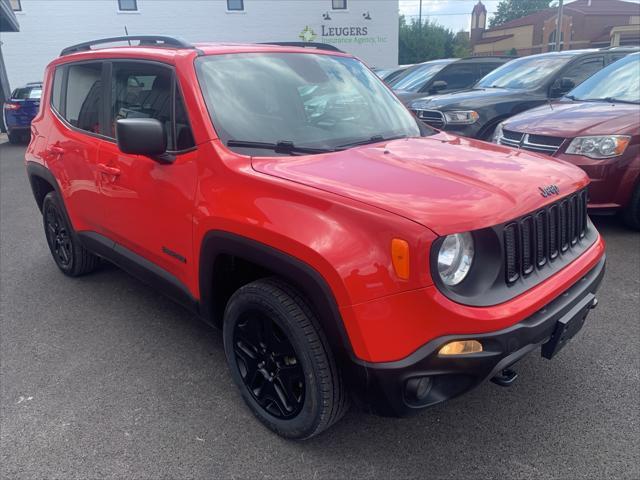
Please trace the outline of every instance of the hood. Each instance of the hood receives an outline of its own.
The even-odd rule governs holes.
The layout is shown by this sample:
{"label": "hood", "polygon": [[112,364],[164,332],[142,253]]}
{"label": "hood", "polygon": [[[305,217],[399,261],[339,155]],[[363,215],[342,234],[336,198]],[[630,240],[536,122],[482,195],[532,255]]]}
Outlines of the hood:
{"label": "hood", "polygon": [[572,137],[588,135],[617,134],[638,135],[640,131],[640,123],[639,106],[632,104],[600,102],[562,102],[541,106],[510,118],[503,123],[505,129],[521,132],[561,137]]}
{"label": "hood", "polygon": [[252,165],[256,171],[299,183],[365,203],[404,217],[419,223],[441,235],[482,228],[505,222],[555,201],[558,197],[542,197],[537,188],[553,184],[559,187],[561,197],[586,185],[589,181],[583,171],[562,161],[524,151],[441,133],[430,137],[404,139],[358,147],[339,152],[299,157],[252,157]]}
{"label": "hood", "polygon": [[412,92],[404,90],[394,90],[394,92],[404,105],[409,106],[413,100],[419,98],[424,97],[424,93],[416,92]]}
{"label": "hood", "polygon": [[491,106],[497,103],[515,101],[513,100],[521,101],[527,98],[531,95],[525,91],[504,89],[500,88],[478,88],[440,95],[423,97],[415,100],[411,103],[414,105],[420,104],[419,108],[434,109],[446,109],[462,107],[479,108],[486,106]]}

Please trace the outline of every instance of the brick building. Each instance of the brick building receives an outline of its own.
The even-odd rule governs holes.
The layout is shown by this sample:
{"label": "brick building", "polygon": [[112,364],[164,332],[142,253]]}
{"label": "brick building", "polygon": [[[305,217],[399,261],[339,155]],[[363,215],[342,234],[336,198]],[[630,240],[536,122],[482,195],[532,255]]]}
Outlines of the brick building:
{"label": "brick building", "polygon": [[[601,47],[613,45],[640,45],[640,4],[618,0],[578,0],[565,4],[560,37],[562,50]],[[518,55],[527,55],[555,50],[558,8],[548,8],[490,29],[486,29],[487,10],[480,0],[474,7],[472,14],[470,40],[474,55],[499,54],[507,53],[515,49]]]}

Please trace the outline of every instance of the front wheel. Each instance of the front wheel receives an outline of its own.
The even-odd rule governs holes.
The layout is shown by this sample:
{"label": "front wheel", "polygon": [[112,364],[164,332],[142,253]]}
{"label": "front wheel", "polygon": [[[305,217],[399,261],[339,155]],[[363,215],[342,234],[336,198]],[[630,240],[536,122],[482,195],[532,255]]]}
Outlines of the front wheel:
{"label": "front wheel", "polygon": [[312,311],[303,297],[286,283],[274,278],[255,281],[240,288],[230,299],[225,312],[223,330],[225,353],[232,377],[241,392],[243,399],[259,420],[269,428],[283,437],[291,439],[305,439],[317,435],[341,418],[347,409],[348,402],[344,386],[326,339]]}

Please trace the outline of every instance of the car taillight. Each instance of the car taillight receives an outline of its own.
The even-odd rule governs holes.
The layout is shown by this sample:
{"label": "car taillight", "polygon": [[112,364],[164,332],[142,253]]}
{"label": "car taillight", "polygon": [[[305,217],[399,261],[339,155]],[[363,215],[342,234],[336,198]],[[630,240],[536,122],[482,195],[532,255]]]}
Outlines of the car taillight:
{"label": "car taillight", "polygon": [[9,110],[17,110],[21,108],[21,106],[20,104],[10,103],[5,103],[4,105],[4,109]]}

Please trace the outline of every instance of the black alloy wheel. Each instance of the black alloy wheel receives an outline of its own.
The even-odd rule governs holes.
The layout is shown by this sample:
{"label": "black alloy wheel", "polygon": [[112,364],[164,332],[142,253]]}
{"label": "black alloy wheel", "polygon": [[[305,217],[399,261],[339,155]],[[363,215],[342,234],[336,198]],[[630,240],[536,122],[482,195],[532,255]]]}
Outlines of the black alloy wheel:
{"label": "black alloy wheel", "polygon": [[44,212],[44,218],[46,235],[48,243],[55,260],[59,267],[63,268],[68,268],[71,264],[73,256],[73,247],[67,227],[57,207],[54,203],[48,203]]}
{"label": "black alloy wheel", "polygon": [[320,323],[305,296],[291,285],[276,277],[258,279],[241,287],[230,297],[225,310],[223,324],[224,349],[231,375],[244,401],[257,418],[266,426],[276,433],[288,439],[306,439],[319,434],[341,418],[348,409],[349,398],[331,349]]}
{"label": "black alloy wheel", "polygon": [[304,373],[292,344],[279,326],[270,318],[257,311],[250,311],[245,313],[235,325],[234,334],[234,352],[243,381],[252,396],[262,408],[276,418],[285,419],[294,417],[301,411],[304,401],[305,386],[304,381]]}
{"label": "black alloy wheel", "polygon": [[47,243],[57,267],[66,275],[76,277],[93,271],[100,264],[100,259],[85,248],[77,238],[69,222],[63,205],[55,191],[51,191],[44,197],[42,205],[43,221]]}

